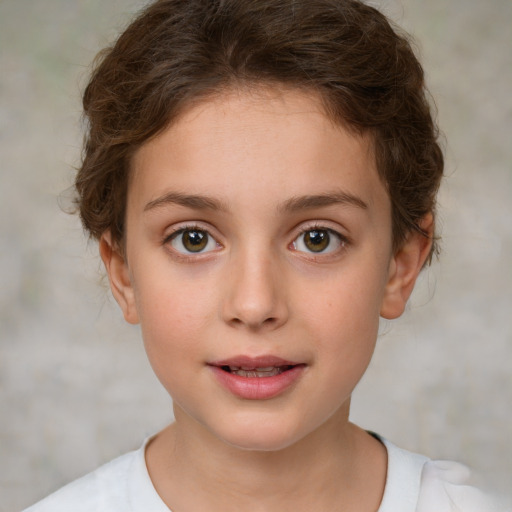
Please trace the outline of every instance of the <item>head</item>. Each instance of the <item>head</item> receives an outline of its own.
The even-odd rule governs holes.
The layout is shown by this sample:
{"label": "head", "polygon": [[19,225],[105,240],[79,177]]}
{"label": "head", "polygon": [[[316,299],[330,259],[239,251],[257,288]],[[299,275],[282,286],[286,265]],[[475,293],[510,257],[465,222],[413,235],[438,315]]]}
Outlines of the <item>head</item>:
{"label": "head", "polygon": [[[442,171],[442,158],[425,94],[422,70],[405,38],[398,35],[379,12],[354,0],[162,0],[148,7],[101,58],[83,98],[90,125],[77,185],[82,221],[93,237],[100,238],[100,249],[114,293],[128,322],[140,322],[148,356],[159,379],[173,397],[177,422],[198,435],[209,433],[239,448],[279,450],[330,426],[333,432],[348,421],[350,394],[369,363],[377,338],[379,315],[392,319],[401,314],[421,267],[432,253],[434,202]],[[253,367],[277,373],[267,380],[240,374]]]}
{"label": "head", "polygon": [[[326,113],[332,121],[370,139],[379,175],[388,192],[392,209],[393,247],[398,250],[410,233],[422,231],[421,220],[428,214],[434,214],[436,196],[443,170],[443,156],[437,141],[438,135],[427,98],[422,68],[415,56],[408,38],[375,9],[356,0],[260,0],[253,2],[238,0],[160,0],[151,5],[130,25],[113,46],[102,53],[84,95],[84,110],[88,123],[83,162],[76,179],[79,210],[85,229],[97,240],[107,230],[122,249],[125,236],[126,200],[132,159],[137,150],[176,120],[184,110],[197,103],[231,89],[279,85],[312,93],[320,98]],[[428,262],[437,249],[434,233],[423,233],[433,239]]]}

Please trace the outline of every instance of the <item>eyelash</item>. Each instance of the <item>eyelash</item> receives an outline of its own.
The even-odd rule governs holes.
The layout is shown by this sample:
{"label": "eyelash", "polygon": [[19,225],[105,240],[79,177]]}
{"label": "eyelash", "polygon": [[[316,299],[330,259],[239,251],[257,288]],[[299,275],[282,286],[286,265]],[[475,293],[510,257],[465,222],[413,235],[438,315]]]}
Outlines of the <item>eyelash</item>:
{"label": "eyelash", "polygon": [[[334,255],[334,253],[338,253],[342,250],[345,249],[350,242],[348,238],[337,231],[324,225],[315,224],[302,229],[289,246],[294,250],[314,257],[320,257],[330,255]],[[327,243],[331,244],[333,236],[337,240],[338,246],[330,250],[325,251],[324,249],[319,251],[307,250],[302,250],[297,247],[300,243],[296,242],[309,233],[313,233],[314,232],[319,232],[327,234]],[[304,244],[303,238],[302,239],[302,244]]]}
{"label": "eyelash", "polygon": [[[330,255],[346,248],[350,241],[347,237],[335,230],[319,224],[315,224],[301,230],[288,246],[291,250],[315,257]],[[170,234],[165,236],[163,240],[163,245],[171,245],[174,253],[183,258],[196,258],[214,251],[217,248],[222,247],[215,237],[211,234],[209,230],[201,226],[193,224],[178,227]],[[203,233],[206,237],[205,245],[197,251],[187,250],[178,250],[173,244],[174,241],[179,240],[179,236],[189,232]],[[300,247],[306,245],[302,237],[314,232],[323,233],[323,238],[320,236],[320,243],[327,239],[327,250],[332,243],[332,237],[337,240],[338,246],[326,251],[324,247],[318,251],[303,249]],[[213,241],[215,248],[210,247],[208,251],[204,251]],[[199,238],[200,243],[204,238]],[[180,243],[183,245],[183,238]]]}
{"label": "eyelash", "polygon": [[173,250],[176,253],[181,257],[196,257],[211,252],[215,249],[211,249],[207,251],[203,251],[204,247],[197,251],[181,251],[172,245],[174,241],[179,240],[180,236],[186,233],[191,233],[195,232],[204,234],[206,238],[205,248],[212,242],[214,242],[216,248],[221,246],[214,236],[208,231],[210,230],[198,225],[192,224],[190,225],[180,226],[164,238],[163,245],[169,245],[173,246]]}

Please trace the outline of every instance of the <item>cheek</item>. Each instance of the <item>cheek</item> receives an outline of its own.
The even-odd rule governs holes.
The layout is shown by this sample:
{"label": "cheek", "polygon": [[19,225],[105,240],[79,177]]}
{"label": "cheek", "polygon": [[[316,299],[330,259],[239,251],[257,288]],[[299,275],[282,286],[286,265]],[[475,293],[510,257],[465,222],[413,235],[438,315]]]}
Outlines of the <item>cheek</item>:
{"label": "cheek", "polygon": [[318,355],[333,372],[338,371],[341,379],[358,380],[366,368],[372,356],[378,334],[380,306],[384,290],[383,279],[379,279],[380,273],[371,275],[360,272],[341,272],[318,285],[318,292],[310,287],[308,296],[305,290],[299,290],[297,296],[307,296],[309,300],[301,302],[302,329],[306,329],[315,343]]}
{"label": "cheek", "polygon": [[380,273],[351,272],[350,269],[344,269],[336,273],[331,274],[324,279],[319,279],[315,281],[303,282],[301,288],[295,292],[296,297],[303,298],[297,302],[302,310],[301,316],[306,319],[307,323],[316,324],[320,330],[331,330],[357,337],[367,331],[373,332],[379,321],[379,313],[382,300],[384,294],[385,282]]}
{"label": "cheek", "polygon": [[193,360],[200,345],[202,338],[201,333],[204,333],[213,313],[211,296],[201,287],[197,287],[180,281],[176,279],[161,279],[149,280],[145,279],[143,287],[137,287],[135,295],[144,343],[148,357],[157,375],[161,378],[164,372],[168,375],[175,373],[168,371],[169,367],[180,368],[178,361]]}

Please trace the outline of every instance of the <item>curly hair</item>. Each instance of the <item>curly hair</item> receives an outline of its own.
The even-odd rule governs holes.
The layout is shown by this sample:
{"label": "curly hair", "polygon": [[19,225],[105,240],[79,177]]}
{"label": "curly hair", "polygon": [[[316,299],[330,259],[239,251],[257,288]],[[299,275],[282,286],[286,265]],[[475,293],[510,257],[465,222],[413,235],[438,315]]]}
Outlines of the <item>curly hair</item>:
{"label": "curly hair", "polygon": [[[438,131],[432,115],[422,67],[415,55],[408,36],[395,27],[377,10],[357,0],[160,0],[151,4],[130,24],[113,45],[100,53],[83,97],[84,114],[88,122],[81,165],[76,176],[77,203],[83,226],[97,240],[108,229],[115,243],[123,242],[126,200],[131,157],[138,148],[171,124],[187,106],[229,88],[276,83],[313,92],[321,98],[327,115],[334,121],[358,133],[371,135],[378,172],[388,191],[392,207],[393,243],[397,249],[413,230],[422,232],[418,224],[427,213],[435,211],[436,196],[443,173],[443,156],[438,140]],[[438,249],[435,238],[429,260]]]}

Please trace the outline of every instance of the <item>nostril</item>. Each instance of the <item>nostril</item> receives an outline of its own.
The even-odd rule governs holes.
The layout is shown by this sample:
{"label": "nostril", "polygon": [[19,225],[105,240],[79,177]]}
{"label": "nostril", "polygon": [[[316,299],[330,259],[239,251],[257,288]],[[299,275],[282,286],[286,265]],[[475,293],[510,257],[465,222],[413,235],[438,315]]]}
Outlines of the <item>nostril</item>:
{"label": "nostril", "polygon": [[224,321],[234,328],[244,327],[251,330],[276,328],[287,320],[288,312],[285,297],[281,287],[277,285],[276,280],[268,278],[264,279],[256,274],[253,267],[252,272],[241,275],[238,279],[233,275],[233,281],[228,281],[229,286],[227,296],[222,302],[221,314]]}
{"label": "nostril", "polygon": [[269,317],[262,320],[255,320],[251,321],[251,319],[245,319],[237,317],[234,317],[228,322],[232,325],[236,327],[245,326],[251,329],[258,329],[266,326],[271,327],[279,323],[278,317]]}

